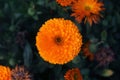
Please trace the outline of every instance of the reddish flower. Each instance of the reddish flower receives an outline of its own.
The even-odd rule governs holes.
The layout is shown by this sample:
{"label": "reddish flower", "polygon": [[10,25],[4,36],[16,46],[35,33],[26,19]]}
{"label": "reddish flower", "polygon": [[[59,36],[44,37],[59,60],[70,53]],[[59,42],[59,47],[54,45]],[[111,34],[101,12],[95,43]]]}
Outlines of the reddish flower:
{"label": "reddish flower", "polygon": [[91,43],[89,40],[87,43],[86,41],[85,45],[84,43],[82,49],[84,57],[85,55],[91,62],[94,58],[94,55],[90,50],[89,48]]}
{"label": "reddish flower", "polygon": [[56,2],[57,2],[62,6],[68,6],[72,4],[72,3],[76,1],[77,0],[56,0]]}
{"label": "reddish flower", "polygon": [[79,69],[78,68],[74,68],[72,69],[67,71],[64,76],[65,80],[83,80],[82,76]]}
{"label": "reddish flower", "polygon": [[101,19],[99,18],[103,16],[99,13],[104,10],[103,6],[105,5],[101,2],[98,2],[98,0],[79,0],[72,5],[72,10],[73,12],[71,16],[74,16],[77,21],[81,23],[81,22],[84,18],[84,23],[89,22],[89,23],[91,26],[93,22],[96,23]]}

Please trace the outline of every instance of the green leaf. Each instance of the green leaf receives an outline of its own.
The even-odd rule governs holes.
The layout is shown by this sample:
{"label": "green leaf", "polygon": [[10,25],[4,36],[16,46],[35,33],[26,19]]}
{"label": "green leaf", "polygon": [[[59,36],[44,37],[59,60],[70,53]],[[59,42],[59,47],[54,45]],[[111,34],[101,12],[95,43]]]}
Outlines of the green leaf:
{"label": "green leaf", "polygon": [[80,62],[80,58],[81,57],[77,56],[72,60],[72,63],[77,64]]}
{"label": "green leaf", "polygon": [[37,15],[34,15],[33,18],[34,20],[38,20],[39,19]]}
{"label": "green leaf", "polygon": [[34,16],[36,11],[35,10],[35,5],[32,1],[30,4],[30,7],[28,9],[28,13],[30,16]]}
{"label": "green leaf", "polygon": [[4,17],[4,15],[2,11],[0,9],[0,17]]}
{"label": "green leaf", "polygon": [[37,3],[39,5],[44,6],[45,2],[45,0],[38,0]]}
{"label": "green leaf", "polygon": [[103,20],[102,22],[103,26],[107,26],[108,25],[108,21],[107,20]]}
{"label": "green leaf", "polygon": [[116,12],[116,16],[117,20],[116,20],[119,25],[120,23],[120,13]]}
{"label": "green leaf", "polygon": [[110,69],[104,69],[101,73],[100,75],[104,77],[108,77],[112,76],[114,72]]}
{"label": "green leaf", "polygon": [[16,26],[12,25],[9,27],[9,29],[12,33],[14,31]]}
{"label": "green leaf", "polygon": [[90,70],[86,68],[85,69],[81,69],[80,71],[82,75],[88,75],[90,72]]}
{"label": "green leaf", "polygon": [[62,66],[58,65],[56,65],[53,70],[54,70],[55,74],[55,76],[59,76],[62,70]]}
{"label": "green leaf", "polygon": [[93,44],[90,44],[89,48],[92,53],[96,52],[97,48],[97,47],[96,43],[91,43]]}
{"label": "green leaf", "polygon": [[31,17],[32,16],[35,14],[35,9],[30,7],[29,9],[28,7],[28,13]]}
{"label": "green leaf", "polygon": [[4,58],[4,57],[0,52],[0,60],[3,60]]}
{"label": "green leaf", "polygon": [[48,6],[50,6],[51,9],[55,10],[57,6],[56,7],[56,2],[52,1],[54,2],[49,3]]}
{"label": "green leaf", "polygon": [[107,37],[107,33],[104,29],[101,33],[101,39],[102,41],[106,41]]}
{"label": "green leaf", "polygon": [[32,50],[29,43],[27,42],[25,46],[23,55],[24,61],[24,65],[29,68],[32,61]]}
{"label": "green leaf", "polygon": [[12,58],[10,60],[9,58],[9,63],[12,67],[13,66],[15,65],[15,60]]}

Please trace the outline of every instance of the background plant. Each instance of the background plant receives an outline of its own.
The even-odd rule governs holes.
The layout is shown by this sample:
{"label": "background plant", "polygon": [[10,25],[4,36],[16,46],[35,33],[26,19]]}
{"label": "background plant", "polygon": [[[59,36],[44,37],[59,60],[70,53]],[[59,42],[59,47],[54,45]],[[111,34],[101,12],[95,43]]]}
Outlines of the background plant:
{"label": "background plant", "polygon": [[[81,24],[77,23],[74,18],[70,16],[71,12],[70,7],[63,7],[58,4],[55,0],[0,0],[0,63],[1,65],[5,65],[10,67],[13,68],[17,65],[25,65],[34,76],[34,80],[64,80],[64,75],[67,70],[72,68],[75,67],[79,68],[83,76],[84,80],[119,80],[120,76],[119,77],[120,67],[119,69],[120,63],[120,45],[119,47],[120,41],[120,31],[119,33],[120,27],[120,5],[120,1],[116,0],[102,0],[105,6],[105,10],[103,13],[104,18],[102,18],[98,24],[93,24],[90,28],[89,24],[85,24],[81,23]],[[100,62],[94,61],[89,61],[86,57],[82,55],[84,53],[83,52],[78,56],[71,62],[67,64],[63,65],[53,65],[46,62],[41,59],[36,48],[35,43],[35,37],[38,30],[43,23],[47,20],[55,17],[63,17],[63,18],[72,20],[78,27],[80,30],[83,36],[83,42],[87,42],[87,39],[91,41],[90,49],[93,54],[97,54],[95,53],[102,47],[109,47],[114,53],[114,58],[115,60],[108,65],[104,66],[96,67],[99,63]],[[104,69],[111,70],[114,72],[112,76],[105,76]],[[98,71],[101,70],[102,72]]]}

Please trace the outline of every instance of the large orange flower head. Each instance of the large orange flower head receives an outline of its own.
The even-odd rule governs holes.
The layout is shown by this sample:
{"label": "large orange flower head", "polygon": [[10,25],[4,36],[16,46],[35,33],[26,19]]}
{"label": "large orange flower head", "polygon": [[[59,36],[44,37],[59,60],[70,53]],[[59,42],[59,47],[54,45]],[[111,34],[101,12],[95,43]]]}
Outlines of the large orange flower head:
{"label": "large orange flower head", "polygon": [[11,80],[11,72],[9,67],[4,66],[0,65],[0,80]]}
{"label": "large orange flower head", "polygon": [[99,13],[104,10],[103,6],[105,5],[101,2],[98,2],[98,0],[78,0],[78,2],[77,2],[72,5],[72,9],[73,13],[74,14],[70,15],[75,17],[77,21],[81,23],[81,22],[84,18],[84,23],[89,22],[89,23],[91,26],[93,22],[96,23],[101,19],[99,18],[103,16]]}
{"label": "large orange flower head", "polygon": [[36,45],[40,55],[44,60],[54,64],[63,64],[68,62],[72,60],[73,60],[74,57],[77,56],[81,48],[82,42],[82,37],[77,27],[74,23],[69,20],[65,20],[62,18],[53,18],[55,19],[51,19],[45,22],[39,30],[38,34],[37,32],[36,41]]}
{"label": "large orange flower head", "polygon": [[65,80],[83,80],[82,76],[79,69],[78,68],[75,68],[68,70],[64,76]]}
{"label": "large orange flower head", "polygon": [[56,2],[62,6],[68,6],[72,4],[72,3],[76,1],[74,0],[56,0]]}

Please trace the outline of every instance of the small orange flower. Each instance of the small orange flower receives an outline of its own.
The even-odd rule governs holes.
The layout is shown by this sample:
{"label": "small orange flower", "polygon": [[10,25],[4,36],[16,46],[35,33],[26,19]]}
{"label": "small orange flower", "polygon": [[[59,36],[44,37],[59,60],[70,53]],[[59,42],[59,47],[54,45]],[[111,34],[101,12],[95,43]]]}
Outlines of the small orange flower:
{"label": "small orange flower", "polygon": [[74,23],[69,20],[65,20],[62,18],[53,18],[55,19],[51,19],[45,22],[46,23],[42,25],[42,26],[37,34],[36,39],[36,45],[40,55],[44,60],[54,64],[64,64],[72,60],[73,60],[73,58],[77,56],[81,48],[82,42],[82,36],[79,32],[78,28],[77,27]]}
{"label": "small orange flower", "polygon": [[74,68],[72,69],[67,71],[65,75],[64,76],[65,80],[83,80],[82,76],[79,69],[78,68]]}
{"label": "small orange flower", "polygon": [[98,0],[79,0],[73,4],[72,6],[72,10],[74,13],[70,16],[74,16],[75,17],[77,21],[81,23],[81,22],[84,18],[84,23],[89,22],[89,23],[91,26],[93,22],[96,23],[101,19],[99,18],[103,16],[99,13],[104,10],[103,6],[105,5],[101,2],[98,2]]}
{"label": "small orange flower", "polygon": [[11,68],[7,67],[0,65],[0,80],[11,80],[11,74],[10,69]]}
{"label": "small orange flower", "polygon": [[84,56],[85,56],[90,59],[88,60],[91,60],[91,62],[94,58],[94,54],[90,51],[89,47],[91,43],[89,40],[87,43],[86,41],[85,45],[84,43],[82,49]]}
{"label": "small orange flower", "polygon": [[72,3],[76,1],[77,0],[56,0],[56,2],[57,2],[62,6],[68,6],[72,4]]}

